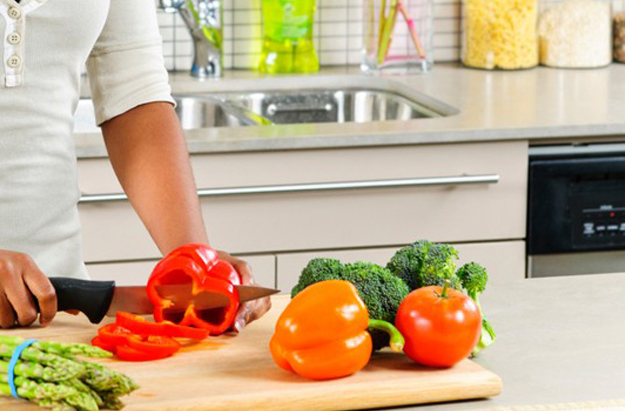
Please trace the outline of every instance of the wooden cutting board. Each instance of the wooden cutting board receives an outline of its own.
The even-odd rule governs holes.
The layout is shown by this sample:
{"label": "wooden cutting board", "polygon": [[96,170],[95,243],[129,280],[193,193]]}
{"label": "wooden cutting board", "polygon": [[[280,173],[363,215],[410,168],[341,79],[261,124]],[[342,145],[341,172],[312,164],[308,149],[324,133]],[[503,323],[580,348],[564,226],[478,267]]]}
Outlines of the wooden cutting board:
{"label": "wooden cutting board", "polygon": [[[375,354],[366,368],[353,376],[337,380],[321,382],[309,381],[280,369],[273,363],[268,346],[277,318],[288,302],[286,295],[273,298],[273,309],[260,320],[251,324],[238,336],[223,336],[186,347],[174,357],[154,362],[129,363],[106,359],[104,363],[133,377],[143,387],[123,400],[127,403],[126,410],[196,411],[205,410],[338,410],[361,409],[488,397],[499,394],[502,388],[501,378],[470,360],[466,360],[446,371],[419,367],[402,354],[383,352]],[[85,317],[60,314],[50,327],[0,331],[25,337],[63,341],[88,342],[96,333],[97,327],[89,324]],[[23,401],[2,397],[0,401],[0,410],[22,411],[39,409]]]}

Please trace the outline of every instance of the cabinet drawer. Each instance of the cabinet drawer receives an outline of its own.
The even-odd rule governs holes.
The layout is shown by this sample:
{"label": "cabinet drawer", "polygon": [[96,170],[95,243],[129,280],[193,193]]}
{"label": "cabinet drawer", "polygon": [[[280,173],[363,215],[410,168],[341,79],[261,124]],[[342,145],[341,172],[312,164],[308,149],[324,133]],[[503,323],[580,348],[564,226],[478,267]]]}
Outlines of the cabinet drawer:
{"label": "cabinet drawer", "polygon": [[[194,156],[192,160],[197,182],[203,193],[201,203],[209,235],[215,246],[236,253],[271,253],[285,251],[383,246],[412,242],[416,238],[460,242],[524,238],[527,173],[527,142],[440,145],[232,154]],[[106,196],[88,198],[79,207],[84,233],[84,256],[87,262],[127,259],[157,258],[159,253],[127,201],[113,201]],[[80,162],[81,188],[87,193],[105,193],[116,189],[106,176],[105,160],[85,160]],[[484,177],[498,182],[490,185],[479,179]],[[234,189],[224,193],[224,188]]]}
{"label": "cabinet drawer", "polygon": [[[117,285],[125,286],[136,285],[146,285],[149,277],[158,260],[152,261],[107,263],[87,264],[88,271],[92,279],[101,281],[114,280]],[[255,279],[259,284],[268,287],[276,287],[275,277],[276,271],[275,260],[275,256],[271,255],[265,256],[237,256],[248,262],[252,267]]]}
{"label": "cabinet drawer", "polygon": [[[523,279],[525,275],[525,241],[506,241],[502,242],[455,244],[460,256],[458,267],[467,262],[476,261],[483,265],[489,271],[489,285],[508,283],[513,280]],[[277,287],[284,293],[289,293],[297,281],[302,270],[312,258],[335,258],[344,262],[369,261],[384,266],[399,248],[399,247],[343,251],[324,251],[305,253],[282,254],[277,256],[277,276],[278,282]]]}

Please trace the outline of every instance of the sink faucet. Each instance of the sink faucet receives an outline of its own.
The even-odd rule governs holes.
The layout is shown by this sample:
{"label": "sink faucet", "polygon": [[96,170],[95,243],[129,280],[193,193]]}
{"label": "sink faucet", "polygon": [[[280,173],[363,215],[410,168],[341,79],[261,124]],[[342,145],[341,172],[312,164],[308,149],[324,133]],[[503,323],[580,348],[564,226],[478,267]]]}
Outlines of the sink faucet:
{"label": "sink faucet", "polygon": [[179,12],[191,34],[194,45],[194,56],[191,71],[191,75],[198,78],[219,77],[222,73],[222,61],[223,21],[221,0],[160,0],[161,8],[170,13]]}

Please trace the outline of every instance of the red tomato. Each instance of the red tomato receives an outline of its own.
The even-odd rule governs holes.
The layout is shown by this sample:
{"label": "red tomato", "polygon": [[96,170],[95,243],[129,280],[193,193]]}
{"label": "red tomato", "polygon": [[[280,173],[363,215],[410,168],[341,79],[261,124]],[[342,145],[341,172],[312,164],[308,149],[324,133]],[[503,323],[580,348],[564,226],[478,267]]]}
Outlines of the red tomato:
{"label": "red tomato", "polygon": [[472,299],[461,292],[450,288],[446,289],[443,296],[443,287],[431,286],[413,291],[403,300],[399,307],[396,319],[396,325],[405,338],[404,352],[411,359],[423,365],[434,367],[450,367],[463,359],[467,358],[478,341],[481,333],[481,317],[478,307]]}

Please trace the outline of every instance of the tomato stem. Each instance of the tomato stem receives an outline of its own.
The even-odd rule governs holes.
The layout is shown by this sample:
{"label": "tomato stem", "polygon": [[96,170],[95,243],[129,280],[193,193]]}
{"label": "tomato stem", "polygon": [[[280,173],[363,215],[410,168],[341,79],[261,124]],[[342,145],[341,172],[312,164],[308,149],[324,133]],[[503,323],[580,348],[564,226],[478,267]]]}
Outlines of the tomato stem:
{"label": "tomato stem", "polygon": [[405,339],[399,330],[395,326],[388,322],[374,319],[370,319],[368,328],[381,330],[389,334],[390,338],[390,347],[393,352],[401,352],[403,349],[405,343]]}
{"label": "tomato stem", "polygon": [[448,290],[448,288],[451,283],[451,282],[448,278],[444,283],[440,297],[443,298],[448,298],[447,292]]}

